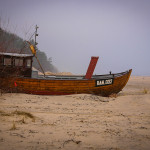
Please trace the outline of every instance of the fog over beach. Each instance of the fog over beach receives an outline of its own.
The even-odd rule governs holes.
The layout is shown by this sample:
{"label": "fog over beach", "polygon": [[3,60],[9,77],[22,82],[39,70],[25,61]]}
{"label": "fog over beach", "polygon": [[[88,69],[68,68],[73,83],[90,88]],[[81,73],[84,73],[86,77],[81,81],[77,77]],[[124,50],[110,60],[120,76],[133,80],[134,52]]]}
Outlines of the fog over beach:
{"label": "fog over beach", "polygon": [[129,69],[133,69],[132,75],[150,76],[150,71],[149,67],[150,61],[149,57],[150,55],[149,45],[150,37],[150,0],[126,0],[122,1],[118,0],[85,0],[43,0],[45,1],[37,0],[0,0],[0,15],[1,25],[6,29],[22,37],[23,39],[28,40],[34,32],[36,23],[39,27],[38,32],[39,36],[37,38],[38,46],[39,50],[43,51],[50,57],[52,57],[53,64],[57,67],[60,72],[71,72],[74,74],[85,74],[91,56],[99,56],[99,61],[94,74],[102,74],[111,71],[114,73],[121,72]]}
{"label": "fog over beach", "polygon": [[[30,64],[30,76],[24,78],[22,75],[9,82],[11,77],[6,79],[7,72],[3,75],[3,71],[19,67],[13,65],[16,59],[12,59],[13,54],[11,53],[8,65],[2,56],[0,64],[2,77],[0,83],[0,150],[97,150],[150,150],[150,45],[150,0],[43,0],[0,0],[0,35],[4,29],[9,40],[10,33],[14,33],[18,41],[31,40],[34,44],[34,38],[35,26],[38,25],[37,50],[40,50],[39,56],[45,56],[45,60],[50,63],[53,69],[45,70],[46,78],[43,76],[43,72],[39,72],[39,69]],[[33,92],[54,93],[58,87],[58,94],[64,87],[64,94],[70,87],[65,89],[65,85],[64,81],[71,81],[72,88],[76,94],[75,85],[81,93],[81,88],[77,86],[83,80],[88,82],[84,82],[81,87],[86,89],[86,85],[89,92],[89,80],[94,81],[94,89],[98,86],[104,87],[105,93],[109,82],[114,86],[116,82],[116,87],[108,89],[112,92],[116,88],[123,86],[128,78],[128,76],[125,77],[126,80],[120,79],[117,83],[114,73],[124,72],[115,76],[120,78],[120,75],[127,73],[123,71],[132,69],[132,73],[126,86],[117,94],[112,94],[108,97],[91,94],[53,95],[38,95],[18,93],[10,93],[20,87],[21,92],[25,92],[28,89]],[[99,60],[95,69],[94,74],[110,74],[105,76],[101,76],[95,81],[80,75],[85,75],[91,58],[91,56],[98,56]],[[4,43],[9,47],[5,39],[0,38],[0,49],[1,55],[5,52]],[[27,65],[26,61],[22,57],[22,67]],[[29,79],[33,70],[36,76],[32,79]],[[77,84],[72,84],[73,80],[78,81]],[[48,78],[53,81],[51,83],[47,82]],[[55,80],[59,81],[56,87]],[[8,52],[14,52],[10,48]],[[6,94],[6,90],[12,91]],[[26,87],[24,91],[22,85]],[[4,54],[8,57],[8,53]],[[64,75],[68,75],[67,79]],[[39,83],[43,80],[43,84]],[[50,88],[53,87],[54,91]]]}

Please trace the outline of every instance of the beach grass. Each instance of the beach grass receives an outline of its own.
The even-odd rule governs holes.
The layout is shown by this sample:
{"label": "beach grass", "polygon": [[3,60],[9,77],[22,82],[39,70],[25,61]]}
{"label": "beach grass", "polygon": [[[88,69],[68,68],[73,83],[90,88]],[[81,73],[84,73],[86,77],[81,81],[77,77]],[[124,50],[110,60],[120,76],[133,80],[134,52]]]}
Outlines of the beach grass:
{"label": "beach grass", "polygon": [[144,89],[143,92],[144,94],[148,94],[148,90],[146,89]]}
{"label": "beach grass", "polygon": [[17,110],[12,113],[12,114],[25,116],[26,117],[33,119],[35,118],[31,113],[23,111],[17,111]]}
{"label": "beach grass", "polygon": [[10,130],[16,130],[17,129],[16,126],[15,122],[13,120],[12,128],[11,126]]}

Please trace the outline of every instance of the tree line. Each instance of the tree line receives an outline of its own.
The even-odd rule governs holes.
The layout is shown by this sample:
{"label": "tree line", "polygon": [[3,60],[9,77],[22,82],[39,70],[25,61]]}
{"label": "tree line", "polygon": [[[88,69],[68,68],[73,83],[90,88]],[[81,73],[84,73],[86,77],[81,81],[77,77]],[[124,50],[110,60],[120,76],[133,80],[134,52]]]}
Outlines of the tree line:
{"label": "tree line", "polygon": [[[4,52],[15,53],[31,54],[31,52],[29,46],[25,40],[24,40],[20,37],[15,34],[9,32],[4,30],[0,27],[0,52]],[[37,47],[36,49],[36,54],[45,72],[49,71],[52,72],[56,72],[54,73],[58,72],[57,68],[52,64],[52,62],[51,58],[48,58],[46,54],[44,53],[46,52],[40,51]],[[33,61],[33,67],[39,70],[40,72],[41,70],[39,66],[38,63],[35,58],[34,56]],[[33,39],[29,41],[30,43],[34,44],[34,40]]]}

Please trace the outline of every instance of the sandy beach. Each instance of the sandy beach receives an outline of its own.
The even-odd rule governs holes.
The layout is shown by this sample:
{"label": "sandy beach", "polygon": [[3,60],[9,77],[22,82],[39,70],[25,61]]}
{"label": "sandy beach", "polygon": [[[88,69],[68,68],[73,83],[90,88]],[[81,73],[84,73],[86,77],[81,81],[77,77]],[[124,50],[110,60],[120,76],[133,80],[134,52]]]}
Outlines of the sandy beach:
{"label": "sandy beach", "polygon": [[63,150],[150,150],[150,77],[138,77],[132,76],[124,89],[117,95],[108,98],[87,94],[80,94],[61,96],[45,96],[11,93],[0,95],[0,150],[54,150],[58,149]]}

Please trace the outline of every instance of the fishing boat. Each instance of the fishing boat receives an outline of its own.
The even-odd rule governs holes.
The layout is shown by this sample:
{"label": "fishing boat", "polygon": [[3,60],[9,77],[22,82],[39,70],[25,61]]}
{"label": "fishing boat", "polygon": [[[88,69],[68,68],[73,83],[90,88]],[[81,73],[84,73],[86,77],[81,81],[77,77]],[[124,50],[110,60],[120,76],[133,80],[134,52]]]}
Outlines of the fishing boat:
{"label": "fishing boat", "polygon": [[79,94],[83,93],[100,95],[103,96],[108,96],[112,94],[116,94],[120,92],[124,87],[127,83],[131,74],[132,70],[131,68],[130,70],[123,72],[114,74],[110,72],[109,74],[103,75],[93,75],[94,71],[95,68],[99,57],[92,57],[85,75],[64,75],[66,76],[58,75],[38,75],[38,72],[32,70],[32,65],[34,54],[25,54],[11,53],[7,53],[1,52],[0,55],[0,83],[1,89],[6,91],[9,92],[15,92],[32,94],[45,95],[60,95]]}

